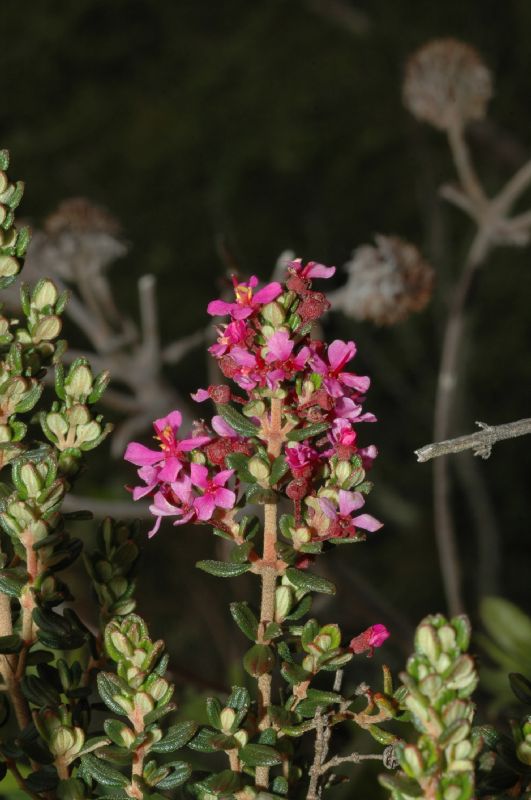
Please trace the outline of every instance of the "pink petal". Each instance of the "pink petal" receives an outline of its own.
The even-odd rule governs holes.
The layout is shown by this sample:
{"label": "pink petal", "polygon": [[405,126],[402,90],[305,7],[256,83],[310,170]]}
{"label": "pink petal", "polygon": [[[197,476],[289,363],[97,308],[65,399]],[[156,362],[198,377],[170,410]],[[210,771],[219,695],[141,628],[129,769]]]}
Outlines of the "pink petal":
{"label": "pink petal", "polygon": [[376,531],[383,527],[383,524],[371,515],[367,514],[362,514],[352,518],[355,526],[371,532]]}
{"label": "pink petal", "polygon": [[215,493],[214,498],[216,506],[226,509],[232,508],[235,504],[236,500],[236,496],[234,492],[230,490],[223,488],[218,488]]}
{"label": "pink petal", "polygon": [[365,503],[363,496],[360,492],[350,492],[343,490],[339,490],[339,508],[341,516],[348,516],[354,511],[362,507]]}
{"label": "pink petal", "polygon": [[231,313],[235,305],[234,303],[229,303],[225,301],[221,300],[215,300],[210,302],[207,307],[207,313],[213,316],[224,316]]}
{"label": "pink petal", "polygon": [[335,520],[337,516],[336,508],[328,498],[319,498],[319,504],[324,514],[330,519]]}
{"label": "pink petal", "polygon": [[343,384],[355,389],[359,392],[366,393],[370,386],[370,378],[366,376],[359,376],[352,373],[345,372],[341,372],[339,377]]}
{"label": "pink petal", "polygon": [[177,457],[171,456],[166,459],[163,468],[159,471],[158,480],[172,483],[176,480],[177,476],[183,466]]}
{"label": "pink petal", "polygon": [[216,486],[223,486],[230,478],[234,473],[234,469],[224,470],[217,473],[214,477],[212,483]]}
{"label": "pink petal", "polygon": [[158,531],[160,527],[162,521],[162,517],[158,516],[160,517],[156,517],[154,525],[148,533],[148,538],[152,538]]}
{"label": "pink petal", "polygon": [[153,504],[149,506],[149,509],[152,514],[156,516],[173,516],[178,511],[178,507],[169,502],[165,496],[160,492],[156,493]]}
{"label": "pink petal", "polygon": [[243,320],[247,318],[253,314],[253,307],[249,305],[234,304],[231,314],[234,320]]}
{"label": "pink petal", "polygon": [[332,277],[335,273],[336,269],[335,267],[327,267],[319,263],[313,262],[309,262],[304,269],[305,277],[312,278],[324,278],[324,279]]}
{"label": "pink petal", "polygon": [[190,468],[191,478],[191,482],[196,486],[205,490],[208,486],[208,470],[205,466],[200,464],[192,463]]}
{"label": "pink petal", "polygon": [[237,365],[242,367],[251,368],[256,366],[256,360],[255,356],[246,350],[240,347],[234,347],[231,351],[231,356]]}
{"label": "pink petal", "polygon": [[327,353],[330,365],[334,370],[337,370],[353,358],[356,352],[356,347],[353,341],[345,342],[341,340],[335,340],[329,345]]}
{"label": "pink petal", "polygon": [[369,644],[374,647],[380,647],[383,643],[391,634],[384,624],[376,624],[370,627]]}
{"label": "pink petal", "polygon": [[276,282],[272,282],[257,292],[256,293],[253,298],[253,304],[257,303],[264,304],[271,302],[279,296],[282,292],[282,287],[280,283]]}
{"label": "pink petal", "polygon": [[224,438],[237,438],[237,433],[220,415],[216,415],[212,418],[211,423],[212,429],[220,436]]}
{"label": "pink petal", "polygon": [[192,399],[196,402],[202,402],[210,398],[208,391],[205,389],[200,389],[202,388],[198,389],[196,393],[192,393],[191,395]]}
{"label": "pink petal", "polygon": [[215,501],[211,494],[206,494],[194,500],[194,507],[196,511],[198,519],[203,521],[208,520],[211,518],[215,508]]}
{"label": "pink petal", "polygon": [[152,465],[162,460],[163,454],[159,451],[155,451],[137,442],[130,442],[127,447],[124,455],[124,459],[138,466]]}
{"label": "pink petal", "polygon": [[132,493],[132,497],[135,502],[150,493],[157,484],[156,481],[151,484],[144,486],[134,487]]}
{"label": "pink petal", "polygon": [[265,360],[269,362],[273,360],[286,361],[290,356],[294,346],[294,342],[289,337],[288,333],[284,331],[280,331],[273,334],[267,341],[267,347],[268,351]]}
{"label": "pink petal", "polygon": [[199,436],[186,439],[179,442],[179,449],[184,452],[188,452],[195,449],[199,448],[211,440],[209,436]]}
{"label": "pink petal", "polygon": [[172,430],[178,429],[181,425],[182,421],[182,414],[176,410],[171,412],[166,416],[162,418],[155,420],[154,427],[157,433],[159,433],[169,426]]}

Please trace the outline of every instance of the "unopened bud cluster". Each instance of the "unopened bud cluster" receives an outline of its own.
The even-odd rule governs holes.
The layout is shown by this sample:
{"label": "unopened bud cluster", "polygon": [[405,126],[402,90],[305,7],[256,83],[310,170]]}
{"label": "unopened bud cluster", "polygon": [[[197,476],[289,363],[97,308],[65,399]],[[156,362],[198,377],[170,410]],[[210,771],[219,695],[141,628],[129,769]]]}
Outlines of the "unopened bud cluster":
{"label": "unopened bud cluster", "polygon": [[425,796],[439,797],[443,800],[470,800],[474,795],[474,760],[481,748],[481,738],[472,729],[475,707],[469,698],[479,682],[473,659],[466,653],[470,638],[470,626],[466,616],[456,617],[449,621],[441,615],[426,617],[417,629],[415,640],[415,652],[407,662],[407,672],[400,675],[407,692],[403,703],[413,716],[414,724],[421,734],[416,744],[404,744],[397,746],[397,755],[405,777],[381,776],[381,782],[390,789],[395,800],[403,800],[408,796],[408,788],[418,792],[414,785],[420,786]]}

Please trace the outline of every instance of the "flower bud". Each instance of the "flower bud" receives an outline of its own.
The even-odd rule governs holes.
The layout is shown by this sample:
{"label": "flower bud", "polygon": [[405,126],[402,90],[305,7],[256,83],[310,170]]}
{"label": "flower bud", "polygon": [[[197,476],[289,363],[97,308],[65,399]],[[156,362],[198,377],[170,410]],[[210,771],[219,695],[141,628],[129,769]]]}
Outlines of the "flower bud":
{"label": "flower bud", "polygon": [[265,411],[265,403],[260,400],[254,400],[242,407],[242,412],[245,416],[250,417],[256,417],[260,418],[264,415]]}
{"label": "flower bud", "polygon": [[73,398],[80,399],[88,396],[92,390],[93,382],[93,377],[90,368],[84,364],[79,364],[71,370],[65,382],[65,390],[68,395]]}
{"label": "flower bud", "polygon": [[248,743],[249,737],[248,733],[244,729],[240,729],[233,734],[233,737],[237,740],[241,747],[243,747]]}
{"label": "flower bud", "polygon": [[12,277],[18,274],[20,269],[20,265],[18,261],[15,257],[11,256],[2,255],[0,258],[0,277]]}
{"label": "flower bud", "polygon": [[34,465],[31,462],[23,465],[20,471],[20,477],[28,493],[29,497],[35,498],[39,495],[42,489],[42,479]]}
{"label": "flower bud", "polygon": [[5,424],[0,424],[0,443],[5,443],[11,441],[12,435],[11,429],[9,425]]}
{"label": "flower bud", "polygon": [[248,465],[248,469],[250,473],[256,480],[260,482],[265,481],[269,477],[270,471],[270,467],[262,458],[255,456],[249,460]]}
{"label": "flower bud", "polygon": [[231,730],[236,718],[236,712],[231,708],[224,708],[220,715],[221,728],[223,732],[227,734],[231,732]]}
{"label": "flower bud", "polygon": [[289,613],[293,602],[293,592],[291,588],[287,586],[280,586],[276,589],[275,598],[275,621],[281,623]]}
{"label": "flower bud", "polygon": [[158,702],[162,699],[167,692],[169,687],[168,682],[164,678],[160,677],[151,684],[149,688],[149,693],[154,700]]}
{"label": "flower bud", "polygon": [[285,312],[281,305],[277,302],[273,301],[264,306],[261,311],[262,317],[270,324],[275,327],[282,325],[285,319]]}
{"label": "flower bud", "polygon": [[32,332],[32,338],[35,343],[38,343],[42,341],[50,341],[56,338],[61,331],[62,326],[61,319],[57,316],[46,316],[39,321]]}
{"label": "flower bud", "polygon": [[335,476],[338,482],[342,484],[349,480],[352,471],[351,466],[349,462],[344,460],[339,460],[335,466],[334,470]]}
{"label": "flower bud", "polygon": [[31,300],[31,303],[36,309],[41,310],[48,306],[54,306],[58,297],[58,292],[56,287],[52,281],[48,279],[44,279],[38,283],[33,292]]}
{"label": "flower bud", "polygon": [[155,707],[155,703],[149,694],[142,692],[138,692],[135,696],[134,700],[135,708],[139,710],[143,716],[147,716]]}
{"label": "flower bud", "polygon": [[46,424],[53,434],[59,439],[63,438],[66,434],[68,430],[68,423],[60,413],[56,412],[52,412],[46,415]]}
{"label": "flower bud", "polygon": [[52,753],[57,756],[63,756],[74,746],[75,738],[71,729],[60,725],[54,732],[50,738],[49,746]]}

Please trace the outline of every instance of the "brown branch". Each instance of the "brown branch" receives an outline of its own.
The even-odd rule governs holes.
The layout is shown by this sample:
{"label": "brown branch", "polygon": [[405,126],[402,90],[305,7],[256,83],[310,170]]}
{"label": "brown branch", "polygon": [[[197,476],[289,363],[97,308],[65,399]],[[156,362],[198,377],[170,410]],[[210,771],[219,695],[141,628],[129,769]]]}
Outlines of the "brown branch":
{"label": "brown branch", "polygon": [[490,456],[492,447],[496,442],[531,434],[531,417],[521,420],[496,426],[491,426],[481,422],[475,422],[482,429],[471,434],[426,445],[416,450],[417,460],[423,462],[446,455],[473,449],[475,455],[485,459]]}

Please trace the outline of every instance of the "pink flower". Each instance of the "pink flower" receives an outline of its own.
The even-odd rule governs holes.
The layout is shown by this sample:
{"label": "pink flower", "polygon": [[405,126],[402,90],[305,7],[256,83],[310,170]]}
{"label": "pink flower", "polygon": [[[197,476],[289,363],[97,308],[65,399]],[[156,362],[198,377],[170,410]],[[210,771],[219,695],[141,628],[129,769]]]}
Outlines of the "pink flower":
{"label": "pink flower", "polygon": [[322,278],[326,279],[331,277],[335,274],[336,268],[334,267],[327,267],[319,263],[311,261],[307,263],[303,268],[302,263],[302,259],[299,258],[292,261],[288,266],[288,270],[296,273],[300,277],[304,279],[318,278]]}
{"label": "pink flower", "polygon": [[352,639],[349,645],[349,649],[355,654],[360,654],[368,651],[368,657],[372,656],[374,649],[382,645],[390,635],[390,633],[385,625],[379,623],[370,627]]}
{"label": "pink flower", "polygon": [[211,479],[208,475],[208,469],[203,465],[193,463],[191,466],[191,480],[193,485],[201,489],[203,494],[194,500],[194,507],[198,520],[205,521],[211,519],[216,507],[227,509],[233,508],[236,501],[236,496],[234,492],[225,488],[225,485],[234,472],[234,470],[224,470],[219,472]]}
{"label": "pink flower", "polygon": [[267,374],[267,382],[270,388],[275,388],[278,381],[291,377],[294,373],[303,369],[310,355],[310,349],[306,346],[301,348],[299,352],[294,356],[292,355],[295,344],[290,338],[286,331],[278,331],[271,336],[267,341],[267,351],[265,357],[266,363],[276,368],[270,370]]}
{"label": "pink flower", "polygon": [[341,398],[345,393],[344,386],[363,394],[369,389],[370,379],[365,376],[358,376],[352,373],[343,371],[344,366],[353,358],[356,352],[356,347],[353,341],[345,342],[335,339],[329,346],[327,352],[328,363],[316,353],[312,359],[312,367],[316,372],[324,377],[324,384],[328,393],[335,398]]}
{"label": "pink flower", "polygon": [[173,411],[168,415],[155,421],[154,426],[156,437],[160,443],[160,450],[156,451],[134,441],[128,445],[124,455],[124,459],[138,466],[155,466],[159,467],[158,479],[162,481],[171,481],[175,480],[180,470],[183,459],[183,453],[188,452],[201,446],[209,441],[209,437],[204,436],[181,440],[176,437],[182,421],[182,414],[178,411]]}
{"label": "pink flower", "polygon": [[196,517],[196,512],[193,506],[194,494],[190,477],[184,475],[177,481],[165,485],[163,489],[155,494],[153,503],[150,507],[150,511],[156,518],[155,524],[148,534],[150,538],[156,534],[159,529],[161,522],[162,516],[174,516],[178,517],[173,524],[176,525],[182,525]]}
{"label": "pink flower", "polygon": [[306,443],[299,443],[295,445],[286,447],[285,452],[285,457],[292,474],[296,477],[304,476],[311,473],[314,465],[320,461],[320,455],[318,451]]}
{"label": "pink flower", "polygon": [[347,419],[341,418],[337,418],[333,420],[332,426],[327,435],[328,439],[334,447],[326,452],[327,456],[333,455],[337,450],[341,449],[354,451],[356,448],[357,433],[353,428],[351,424]]}
{"label": "pink flower", "polygon": [[383,525],[370,514],[361,514],[353,517],[352,512],[362,508],[365,503],[363,496],[360,492],[351,492],[340,489],[338,496],[338,510],[328,498],[319,498],[319,504],[323,512],[332,522],[326,538],[352,538],[356,536],[358,528],[372,532],[379,530]]}
{"label": "pink flower", "polygon": [[[217,343],[208,348],[209,352],[216,357],[220,357],[236,345],[244,345],[252,332],[243,320],[237,319],[223,327],[217,328],[219,336],[218,335]],[[212,301],[218,303],[223,301]]]}
{"label": "pink flower", "polygon": [[280,283],[276,282],[270,283],[253,295],[253,289],[258,283],[258,278],[252,275],[248,282],[239,283],[234,275],[233,282],[236,302],[231,303],[221,300],[215,300],[210,302],[207,307],[208,313],[213,316],[223,316],[229,314],[234,320],[242,320],[252,315],[261,305],[266,304],[276,299],[282,292],[282,287]]}

